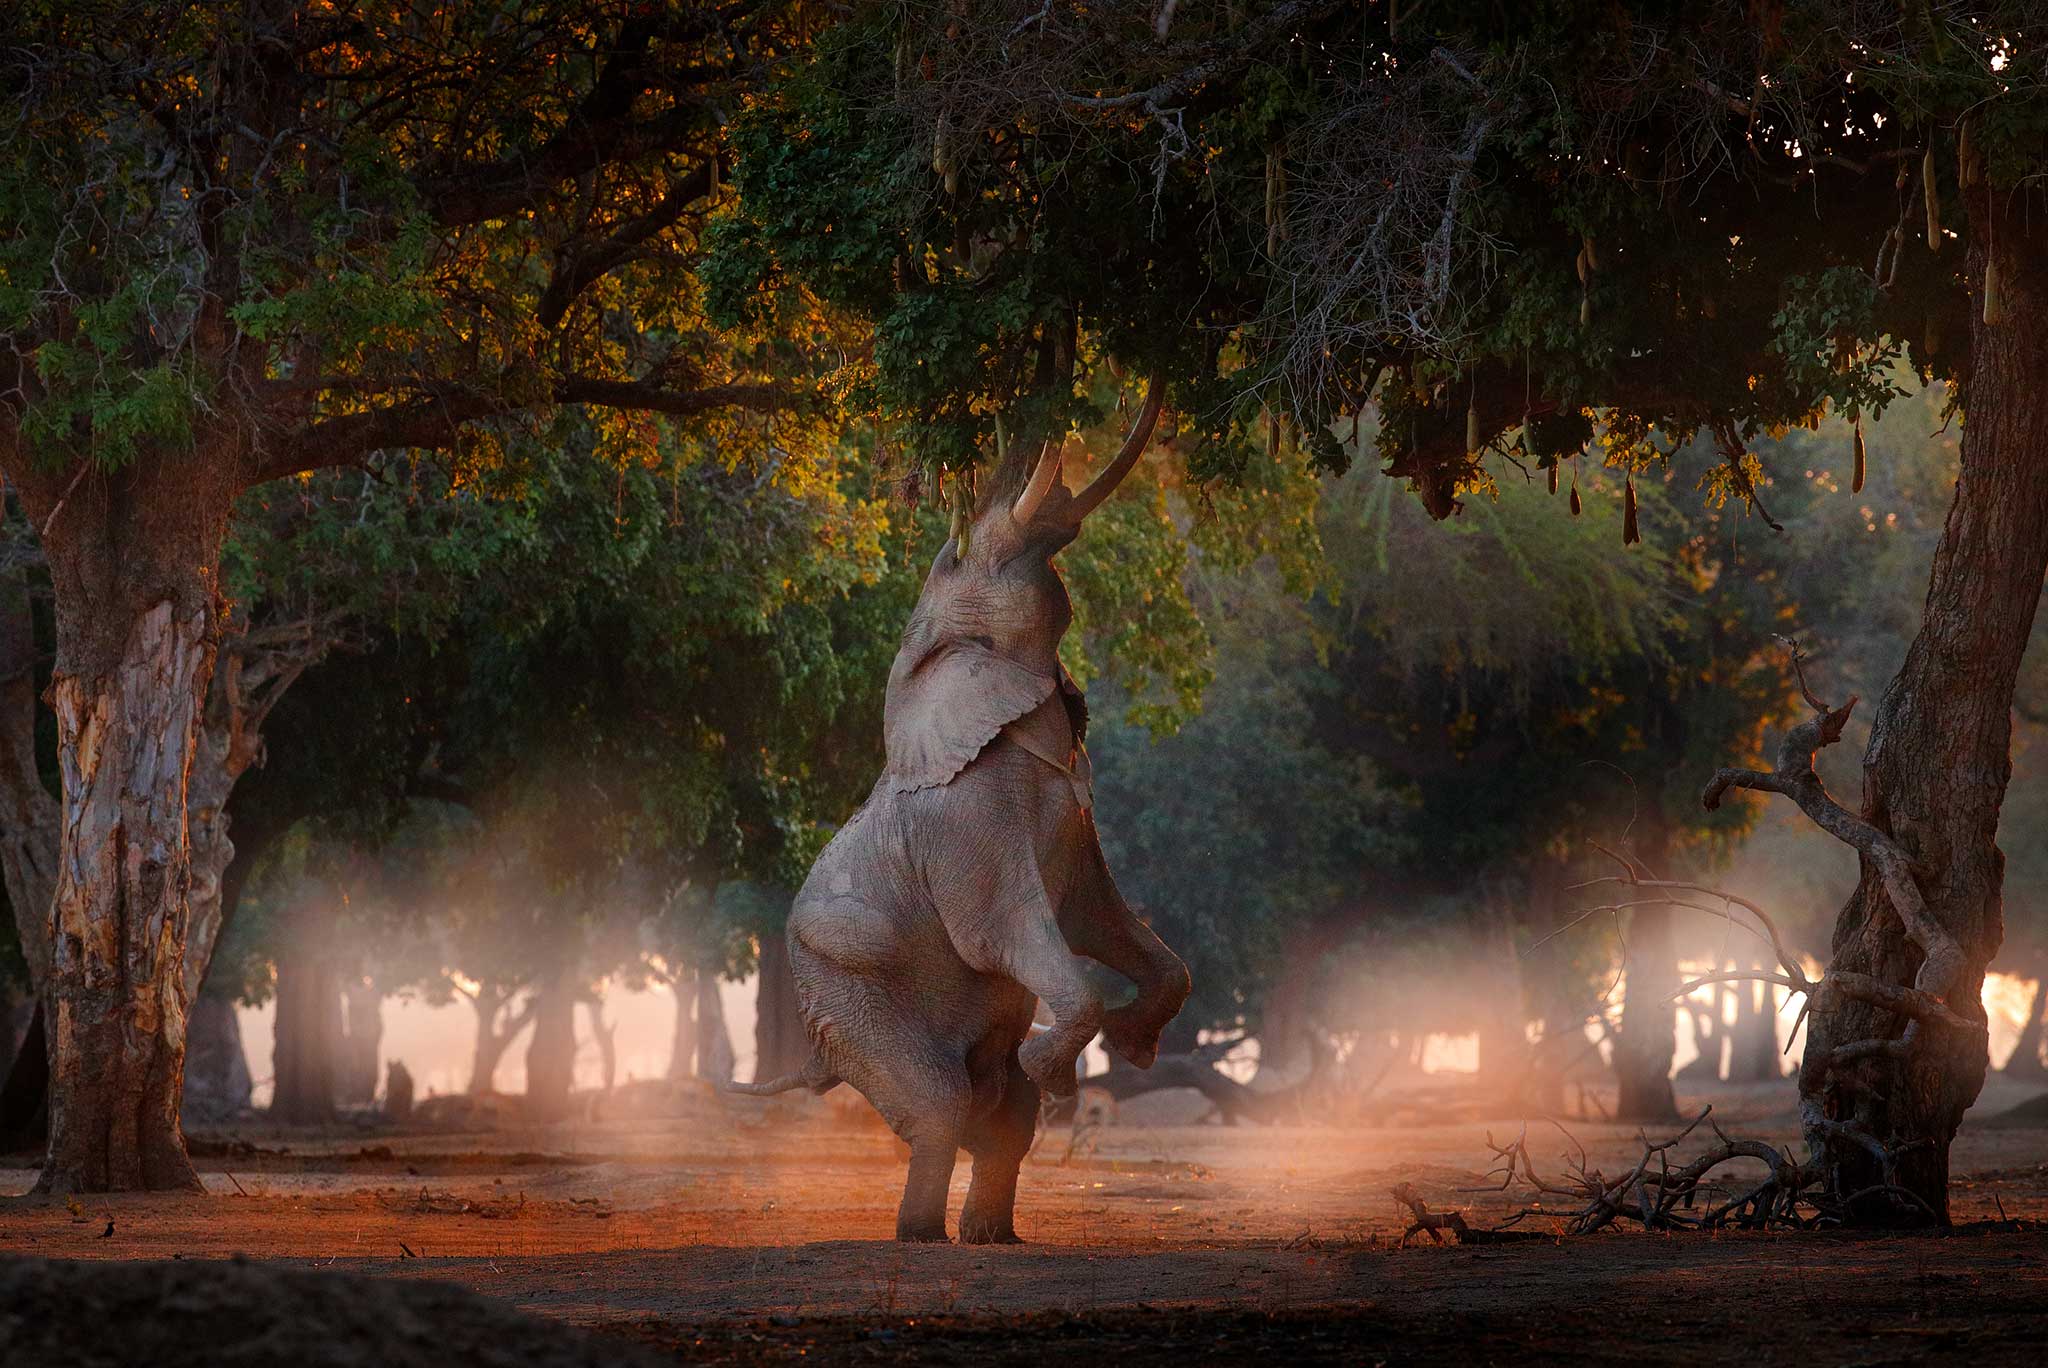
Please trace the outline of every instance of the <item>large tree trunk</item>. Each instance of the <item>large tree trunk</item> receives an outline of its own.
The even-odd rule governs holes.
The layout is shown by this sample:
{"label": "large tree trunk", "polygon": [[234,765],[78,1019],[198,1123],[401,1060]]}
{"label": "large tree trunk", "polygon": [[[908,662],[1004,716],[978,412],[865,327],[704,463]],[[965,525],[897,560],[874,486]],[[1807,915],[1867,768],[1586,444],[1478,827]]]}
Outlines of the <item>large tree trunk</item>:
{"label": "large tree trunk", "polygon": [[[1972,196],[1968,276],[1980,283],[1995,243],[2004,321],[1991,326],[1973,317],[1967,413],[1955,499],[1936,553],[1920,631],[1876,711],[1864,764],[1863,817],[1906,850],[1930,917],[1961,953],[1955,974],[1935,989],[1953,1013],[1983,1024],[1982,978],[2002,939],[2002,856],[1994,837],[2010,771],[2010,714],[2016,677],[2048,569],[2048,238],[2031,196],[1977,190]],[[1834,1065],[1830,1054],[1851,1042],[1899,1039],[1906,1023],[1886,1008],[1843,993],[1811,1017],[1800,1091],[1810,1118],[1849,1121],[1867,1137],[1908,1148],[1899,1156],[1895,1181],[1946,1222],[1950,1143],[1985,1080],[1987,1035],[1929,1023],[1911,1048]],[[1853,971],[1899,987],[1913,985],[1928,948],[1909,937],[1876,866],[1866,853],[1859,887],[1837,918],[1829,976]],[[1826,1152],[1835,1190],[1845,1198],[1879,1188],[1885,1177],[1881,1160],[1859,1144],[1831,1139]],[[1906,1214],[1882,1193],[1860,1203],[1858,1218],[1880,1223]]]}
{"label": "large tree trunk", "polygon": [[758,953],[755,1081],[765,1080],[797,1072],[809,1057],[810,1046],[788,958],[787,941],[781,934],[761,936]]}
{"label": "large tree trunk", "polygon": [[1679,985],[1669,906],[1652,905],[1635,908],[1630,914],[1627,932],[1627,976],[1621,1026],[1616,1036],[1613,1065],[1619,1086],[1616,1120],[1659,1122],[1677,1119],[1677,1108],[1670,1075],[1676,1047],[1676,1014],[1672,996]]}
{"label": "large tree trunk", "polygon": [[541,987],[534,1019],[534,1028],[527,1054],[526,1098],[529,1112],[538,1119],[558,1119],[568,1114],[576,1054],[574,1016],[577,997],[574,985],[564,976]]}
{"label": "large tree trunk", "polygon": [[337,1054],[342,1035],[340,977],[335,962],[325,953],[293,946],[276,959],[276,1005],[272,1118],[292,1124],[321,1124],[332,1120],[335,1112]]}
{"label": "large tree trunk", "polygon": [[40,533],[54,593],[57,651],[47,699],[56,717],[61,783],[58,879],[48,914],[51,967],[43,991],[51,1056],[50,1139],[39,1190],[201,1189],[185,1150],[179,1118],[187,1005],[185,951],[191,869],[186,813],[189,772],[218,639],[217,575],[228,516],[241,472],[238,451],[224,450],[137,453],[118,471],[94,471],[74,462],[9,470]]}
{"label": "large tree trunk", "polygon": [[50,1146],[39,1190],[202,1189],[185,1152],[180,1120],[186,1003],[184,946],[189,876],[185,782],[198,715],[213,657],[212,604],[180,604],[166,597],[135,619],[118,660],[103,674],[59,672],[48,690],[58,725],[63,792],[62,860],[52,908],[52,967],[46,992],[52,1057]]}

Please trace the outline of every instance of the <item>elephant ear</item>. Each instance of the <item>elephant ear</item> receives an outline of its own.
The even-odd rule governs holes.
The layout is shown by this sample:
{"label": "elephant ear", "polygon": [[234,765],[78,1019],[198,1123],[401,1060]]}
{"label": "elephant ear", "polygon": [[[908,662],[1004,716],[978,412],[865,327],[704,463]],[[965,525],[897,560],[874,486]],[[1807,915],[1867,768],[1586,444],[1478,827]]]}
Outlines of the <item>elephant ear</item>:
{"label": "elephant ear", "polygon": [[974,640],[945,642],[907,666],[901,657],[892,673],[885,704],[886,777],[895,791],[905,792],[949,783],[1005,726],[1037,708],[1061,686],[1058,675],[1038,673]]}

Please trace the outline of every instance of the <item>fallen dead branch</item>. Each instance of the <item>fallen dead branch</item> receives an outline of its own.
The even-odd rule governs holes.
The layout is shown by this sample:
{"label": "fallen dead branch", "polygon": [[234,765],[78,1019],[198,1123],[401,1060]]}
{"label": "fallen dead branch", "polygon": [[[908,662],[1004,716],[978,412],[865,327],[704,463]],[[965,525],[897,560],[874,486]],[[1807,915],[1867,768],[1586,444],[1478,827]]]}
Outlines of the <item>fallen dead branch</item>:
{"label": "fallen dead branch", "polygon": [[1461,1244],[1503,1243],[1550,1239],[1540,1232],[1505,1229],[1485,1229],[1471,1226],[1459,1211],[1432,1213],[1411,1185],[1404,1183],[1392,1189],[1390,1195],[1410,1211],[1414,1221],[1403,1234],[1399,1245],[1404,1248],[1417,1233],[1427,1233],[1435,1243],[1442,1244],[1444,1231],[1450,1231]]}

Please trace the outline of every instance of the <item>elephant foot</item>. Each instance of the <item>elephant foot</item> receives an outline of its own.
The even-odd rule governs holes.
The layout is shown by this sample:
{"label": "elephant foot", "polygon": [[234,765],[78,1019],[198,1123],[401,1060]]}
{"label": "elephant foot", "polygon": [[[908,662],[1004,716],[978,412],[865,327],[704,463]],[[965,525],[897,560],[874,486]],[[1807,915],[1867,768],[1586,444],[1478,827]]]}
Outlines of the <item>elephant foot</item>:
{"label": "elephant foot", "polygon": [[1104,1041],[1109,1050],[1136,1068],[1148,1070],[1156,1060],[1159,1052],[1159,1028],[1112,1012],[1106,1016],[1103,1029]]}
{"label": "elephant foot", "polygon": [[1034,1037],[1023,1044],[1018,1053],[1018,1061],[1023,1070],[1045,1095],[1056,1098],[1072,1097],[1077,1093],[1076,1056],[1061,1050],[1053,1033],[1049,1032]]}
{"label": "elephant foot", "polygon": [[913,1224],[909,1225],[899,1222],[895,1237],[898,1242],[913,1243],[950,1243],[949,1238],[943,1223],[935,1227],[920,1226]]}
{"label": "elephant foot", "polygon": [[1014,1245],[1024,1243],[1009,1222],[971,1223],[963,1218],[960,1242],[964,1245]]}

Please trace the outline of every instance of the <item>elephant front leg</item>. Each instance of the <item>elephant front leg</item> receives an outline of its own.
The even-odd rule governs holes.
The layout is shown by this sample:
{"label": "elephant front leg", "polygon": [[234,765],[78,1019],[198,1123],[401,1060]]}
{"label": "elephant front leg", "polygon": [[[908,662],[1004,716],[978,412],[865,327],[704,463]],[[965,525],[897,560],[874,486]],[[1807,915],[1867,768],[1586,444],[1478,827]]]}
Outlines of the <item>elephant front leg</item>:
{"label": "elephant front leg", "polygon": [[1071,1097],[1077,1090],[1076,1067],[1079,1056],[1100,1030],[1104,1013],[1102,1002],[1084,976],[1082,963],[1069,949],[1049,908],[1020,918],[1016,941],[1008,949],[1005,965],[1007,974],[1042,1000],[1055,1018],[1050,1028],[1027,1039],[1019,1051],[1019,1065],[1040,1090],[1053,1097]]}
{"label": "elephant front leg", "polygon": [[1184,962],[1128,908],[1098,854],[1089,876],[1063,909],[1059,925],[1072,950],[1116,971],[1138,986],[1135,1000],[1106,1012],[1102,1024],[1106,1045],[1137,1068],[1148,1068],[1157,1058],[1160,1033],[1181,1009],[1191,990],[1191,980]]}

